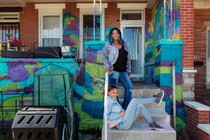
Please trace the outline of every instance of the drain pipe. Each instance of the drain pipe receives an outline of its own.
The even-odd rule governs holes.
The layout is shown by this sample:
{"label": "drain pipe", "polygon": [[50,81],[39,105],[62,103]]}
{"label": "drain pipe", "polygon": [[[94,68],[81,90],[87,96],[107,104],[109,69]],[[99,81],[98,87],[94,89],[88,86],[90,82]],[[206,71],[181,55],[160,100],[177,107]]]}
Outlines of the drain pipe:
{"label": "drain pipe", "polygon": [[108,89],[108,72],[106,72],[105,75],[105,88],[104,103],[104,139],[102,140],[107,140],[107,103]]}
{"label": "drain pipe", "polygon": [[176,86],[175,75],[176,77],[175,72],[175,63],[173,63],[172,66],[172,77],[173,91],[173,120],[174,128],[176,131]]}

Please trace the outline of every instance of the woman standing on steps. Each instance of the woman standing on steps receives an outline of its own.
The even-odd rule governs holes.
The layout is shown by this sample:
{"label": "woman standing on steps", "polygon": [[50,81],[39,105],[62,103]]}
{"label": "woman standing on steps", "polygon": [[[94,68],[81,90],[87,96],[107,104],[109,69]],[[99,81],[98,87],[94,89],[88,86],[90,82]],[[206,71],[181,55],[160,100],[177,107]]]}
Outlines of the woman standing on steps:
{"label": "woman standing on steps", "polygon": [[146,109],[143,104],[154,102],[158,104],[160,104],[164,95],[164,91],[163,90],[159,93],[157,94],[155,98],[154,97],[146,98],[133,98],[129,104],[125,112],[117,101],[116,99],[118,95],[118,92],[117,87],[113,86],[109,86],[108,91],[107,103],[108,105],[107,117],[108,123],[110,128],[116,127],[117,129],[124,130],[130,129],[133,123],[140,114],[142,114],[149,124],[148,128],[149,127],[152,130],[164,130],[164,128],[156,123],[151,117],[147,110]]}
{"label": "woman standing on steps", "polygon": [[131,64],[130,57],[129,53],[128,48],[122,38],[121,31],[117,28],[112,28],[109,33],[109,40],[105,45],[103,51],[103,62],[105,69],[106,72],[109,72],[109,85],[113,85],[116,86],[118,85],[118,81],[121,83],[124,88],[125,92],[124,93],[124,101],[122,105],[123,109],[126,109],[128,105],[131,100],[132,96],[132,87],[133,89],[132,83],[129,77],[131,74]]}

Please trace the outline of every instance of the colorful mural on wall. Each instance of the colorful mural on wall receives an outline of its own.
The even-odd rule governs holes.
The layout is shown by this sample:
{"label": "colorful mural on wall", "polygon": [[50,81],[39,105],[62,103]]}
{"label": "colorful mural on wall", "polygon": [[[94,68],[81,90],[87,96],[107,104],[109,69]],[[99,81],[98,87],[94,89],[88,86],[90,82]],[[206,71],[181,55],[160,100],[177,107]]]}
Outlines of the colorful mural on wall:
{"label": "colorful mural on wall", "polygon": [[[22,91],[33,91],[34,88],[33,83],[33,76],[34,72],[50,64],[54,64],[67,70],[74,77],[76,77],[73,89],[73,107],[76,127],[81,131],[101,130],[103,125],[102,115],[103,111],[104,74],[104,70],[102,62],[102,48],[105,42],[90,42],[90,44],[87,43],[86,49],[85,60],[77,60],[78,66],[73,59],[0,59],[0,90],[7,93],[4,97],[0,96],[0,104],[6,106],[10,104],[15,106],[15,100],[21,100],[22,96]],[[164,30],[163,9],[163,1],[158,2],[151,13],[153,13],[152,20],[146,27],[145,58],[145,62],[146,66],[145,71],[145,79],[150,83],[155,83],[157,78],[161,74],[171,75],[171,68],[163,66],[156,68],[155,63],[156,59],[160,54],[160,49],[155,47],[156,43],[162,39],[163,39]],[[64,17],[63,26],[64,24],[64,39],[63,41],[64,45],[69,46],[78,47],[79,38],[78,40],[79,25],[78,21],[74,16],[68,13]],[[170,14],[176,15],[174,21],[172,17],[166,19],[171,21],[169,25],[170,27],[175,25],[176,32],[168,31],[167,38],[173,37],[177,32],[177,36],[179,35],[180,17],[180,9],[179,0],[172,3],[174,8]],[[177,85],[177,128],[181,130],[185,127],[184,109],[182,105],[182,95],[181,97],[182,90],[181,85]],[[170,114],[172,114],[171,86],[160,87],[166,92],[165,100],[166,104],[166,111]],[[4,111],[0,111],[0,116],[4,116],[4,120],[11,120],[16,113],[3,115]],[[23,99],[30,100],[32,95],[31,94]],[[106,33],[113,27],[107,27]],[[168,6],[167,13],[170,13],[170,6]],[[176,78],[181,79],[179,74]],[[178,60],[182,56],[177,56]],[[169,0],[168,5],[171,1]]]}
{"label": "colorful mural on wall", "polygon": [[[45,67],[53,64],[69,72],[69,75],[73,76],[77,73],[78,67],[76,63],[75,63],[73,59],[19,59],[1,58],[0,61],[0,92],[1,90],[0,97],[0,120],[4,122],[11,122],[13,119],[17,110],[21,109],[22,101],[32,101],[33,97],[32,99],[34,88],[34,73],[40,70]],[[46,69],[45,71],[49,70],[50,69]],[[30,104],[28,105],[32,105],[34,104]]]}
{"label": "colorful mural on wall", "polygon": [[75,16],[70,13],[65,13],[63,16],[63,46],[69,46],[73,47],[78,48],[79,36],[79,25],[78,20]]}
{"label": "colorful mural on wall", "polygon": [[[35,104],[37,104],[37,95],[33,96],[34,86],[34,74],[38,72],[39,73],[50,73],[49,68],[55,65],[54,67],[59,67],[69,72],[69,75],[73,77],[78,76],[76,80],[73,87],[73,107],[76,127],[78,127],[79,131],[94,131],[101,130],[103,125],[103,102],[104,80],[104,73],[102,61],[102,46],[104,46],[104,41],[103,44],[98,47],[100,48],[89,46],[86,50],[86,66],[83,62],[78,62],[78,66],[73,59],[12,59],[0,58],[0,91],[5,91],[0,94],[0,106],[4,106],[0,110],[0,120],[11,124],[17,110],[21,108],[22,99],[25,101],[32,101],[33,98],[35,98]],[[49,101],[45,99],[41,101],[46,105],[55,105],[59,99],[64,99],[64,93],[63,96],[59,96],[57,100],[53,100]],[[64,104],[63,100],[59,101],[63,106]],[[30,94],[25,94],[23,98],[22,94],[26,92]],[[77,76],[76,72],[79,72]],[[49,97],[53,97],[50,94]],[[71,80],[70,83],[73,83]],[[36,91],[37,94],[37,88]]]}
{"label": "colorful mural on wall", "polygon": [[[0,120],[9,121],[11,122],[14,117],[16,112],[21,107],[17,108],[16,102],[18,99],[18,102],[22,100],[22,94],[25,92],[30,92],[30,94],[24,95],[24,100],[32,100],[33,94],[34,89],[34,73],[40,70],[45,71],[49,70],[50,65],[52,64],[63,68],[69,72],[71,76],[75,78],[75,80],[72,92],[73,96],[73,106],[75,122],[76,128],[80,131],[92,131],[101,130],[103,125],[103,102],[104,80],[104,70],[102,62],[102,49],[105,43],[103,41],[98,44],[87,45],[85,61],[81,60],[77,60],[77,65],[73,59],[32,59],[14,59],[0,58],[0,91],[4,91],[4,93],[1,93],[0,100],[0,105],[4,105],[4,110],[0,109]],[[76,18],[70,13],[66,13],[64,16],[64,39],[63,41],[64,45],[70,46],[77,47],[78,39],[78,22]],[[6,109],[9,108],[5,106],[13,106],[14,111],[13,111],[5,116]],[[46,70],[41,69],[46,67]],[[48,103],[51,104],[52,100]]]}
{"label": "colorful mural on wall", "polygon": [[[103,107],[104,79],[104,67],[102,61],[102,51],[104,44],[105,46],[105,41],[91,41],[84,43],[86,44],[85,65],[82,63],[80,64],[81,72],[78,77],[80,82],[76,87],[75,85],[74,100],[74,110],[76,114],[75,116],[77,116],[76,120],[79,120],[77,125],[75,126],[79,127],[80,132],[81,131],[90,131],[95,132],[93,131],[101,130],[103,125]],[[81,79],[85,79],[84,82],[81,82]]]}
{"label": "colorful mural on wall", "polygon": [[[166,0],[166,4],[165,2],[166,7],[164,11],[164,5],[163,0],[159,0],[153,8],[152,11],[152,21],[149,22],[145,27],[145,52],[145,64],[149,64],[154,62],[155,56],[157,53],[155,47],[156,42],[157,42],[162,39],[164,39],[164,34],[166,34],[166,35],[165,39],[174,40],[180,40],[180,35],[179,37],[180,31],[180,0],[175,0],[177,1],[171,0]],[[165,16],[164,17],[164,12],[167,15]]]}
{"label": "colorful mural on wall", "polygon": [[146,25],[145,52],[145,81],[149,83],[154,83],[160,86],[165,92],[165,96],[164,100],[166,103],[166,111],[171,115],[173,114],[172,95],[172,74],[171,67],[173,62],[177,63],[176,64],[176,100],[177,108],[176,112],[177,116],[177,132],[183,133],[186,129],[186,121],[185,116],[184,105],[182,99],[182,46],[183,42],[180,39],[179,32],[180,34],[180,0],[175,1],[173,0],[166,0],[164,4],[164,0],[159,0],[156,4],[152,10],[152,21]]}

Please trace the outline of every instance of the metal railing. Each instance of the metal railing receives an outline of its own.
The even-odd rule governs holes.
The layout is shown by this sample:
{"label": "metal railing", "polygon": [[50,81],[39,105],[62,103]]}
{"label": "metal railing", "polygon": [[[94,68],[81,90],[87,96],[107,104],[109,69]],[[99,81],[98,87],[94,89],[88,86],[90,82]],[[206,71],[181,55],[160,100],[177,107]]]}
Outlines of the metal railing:
{"label": "metal railing", "polygon": [[104,119],[103,117],[104,123],[104,139],[102,140],[107,140],[107,103],[108,89],[108,72],[106,72],[105,75],[105,88],[104,103]]}
{"label": "metal railing", "polygon": [[173,95],[173,122],[174,128],[176,131],[176,80],[175,76],[176,78],[175,71],[175,63],[172,63],[172,83],[173,93],[172,91]]}

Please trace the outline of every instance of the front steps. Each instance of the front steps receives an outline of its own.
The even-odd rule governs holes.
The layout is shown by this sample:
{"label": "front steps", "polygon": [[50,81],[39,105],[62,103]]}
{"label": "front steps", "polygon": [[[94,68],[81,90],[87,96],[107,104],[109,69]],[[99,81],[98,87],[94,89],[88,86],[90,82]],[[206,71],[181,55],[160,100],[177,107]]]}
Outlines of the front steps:
{"label": "front steps", "polygon": [[[162,102],[159,106],[155,103],[153,103],[145,104],[145,106],[152,117],[157,123],[165,128],[165,130],[161,131],[157,131],[151,130],[148,128],[148,124],[146,120],[145,120],[143,116],[139,116],[133,124],[131,128],[130,129],[125,131],[119,130],[115,128],[111,129],[108,128],[107,133],[107,140],[176,140],[176,132],[170,125],[170,117],[165,111],[165,102]],[[159,88],[153,85],[145,84],[143,84],[139,82],[133,82],[133,93],[132,97],[134,98],[143,97],[141,98],[150,97],[160,92]],[[123,101],[123,96],[124,90],[123,92],[123,87],[119,86],[118,90],[119,92],[119,96],[120,102]],[[104,140],[104,130],[103,128],[102,135],[102,140]]]}
{"label": "front steps", "polygon": [[155,131],[151,130],[148,128],[148,124],[143,123],[139,125],[139,124],[134,123],[130,130],[124,131],[122,131],[115,128],[113,129],[109,129],[108,127],[108,132],[107,139],[110,140],[176,140],[176,133],[174,131],[168,124],[160,123],[158,123],[166,129],[163,131]]}

